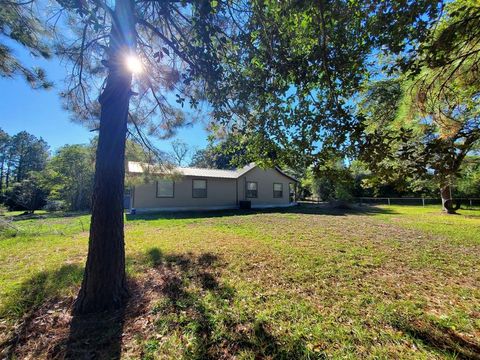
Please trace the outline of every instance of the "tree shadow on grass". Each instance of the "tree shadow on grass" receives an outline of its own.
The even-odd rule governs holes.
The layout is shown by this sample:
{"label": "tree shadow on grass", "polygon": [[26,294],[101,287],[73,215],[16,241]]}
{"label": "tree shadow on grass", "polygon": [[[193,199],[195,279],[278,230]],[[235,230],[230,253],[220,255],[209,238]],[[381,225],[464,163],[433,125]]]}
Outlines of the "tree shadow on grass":
{"label": "tree shadow on grass", "polygon": [[417,319],[410,320],[398,318],[394,323],[396,328],[408,334],[415,339],[420,341],[427,346],[440,351],[456,359],[471,359],[480,360],[480,343],[471,341],[464,338],[454,331],[450,329],[440,327],[430,321],[425,321]]}
{"label": "tree shadow on grass", "polygon": [[73,316],[70,323],[68,339],[57,344],[50,354],[52,358],[77,359],[121,359],[122,334],[124,329],[126,305],[115,311],[110,311],[102,313],[83,316]]}
{"label": "tree shadow on grass", "polygon": [[[119,359],[125,349],[130,356],[148,359],[160,356],[171,358],[179,351],[183,357],[190,359],[227,359],[236,357],[289,359],[320,358],[320,354],[312,354],[302,339],[295,339],[274,334],[273,324],[258,319],[253,315],[235,307],[237,293],[234,288],[222,283],[221,274],[225,265],[217,255],[211,253],[193,254],[163,254],[159,248],[150,248],[145,255],[139,256],[139,261],[150,266],[143,274],[129,281],[131,297],[125,307],[116,311],[80,317],[71,316],[73,297],[61,297],[61,288],[80,285],[83,268],[76,265],[66,265],[56,271],[40,273],[24,284],[15,296],[20,303],[16,315],[21,319],[7,342],[0,344],[0,358],[106,359]],[[171,348],[170,340],[177,341],[177,350]]]}
{"label": "tree shadow on grass", "polygon": [[247,210],[243,209],[223,210],[193,211],[163,212],[134,214],[126,214],[127,221],[142,220],[175,219],[215,218],[220,217],[240,216],[262,214],[296,214],[319,215],[339,216],[354,215],[396,214],[397,212],[391,209],[369,205],[334,206],[333,206],[326,204],[303,204],[286,208],[251,209]]}
{"label": "tree shadow on grass", "polygon": [[14,221],[35,220],[41,220],[59,218],[67,218],[78,217],[91,214],[89,211],[56,211],[37,214],[39,213],[30,214],[26,214],[22,213],[10,216],[6,216]]}
{"label": "tree shadow on grass", "polygon": [[271,333],[272,325],[257,319],[252,314],[236,313],[232,309],[236,294],[235,289],[221,283],[219,276],[222,266],[221,260],[215,254],[207,253],[196,256],[191,254],[169,255],[163,256],[158,248],[153,248],[148,252],[151,257],[151,263],[162,278],[162,286],[158,288],[159,301],[153,306],[152,313],[155,317],[155,327],[160,336],[177,333],[182,340],[183,356],[190,359],[222,359],[235,358],[242,354],[255,358],[295,359],[308,358],[320,358],[319,354],[313,355],[306,347],[305,343],[299,339],[278,338]]}
{"label": "tree shadow on grass", "polygon": [[65,305],[58,303],[63,290],[76,284],[80,283],[83,273],[83,267],[75,264],[62,265],[58,270],[40,272],[21,284],[18,290],[8,296],[7,300],[0,310],[0,319],[15,319],[17,324],[0,345],[0,355],[4,358],[11,358],[15,353],[19,345],[26,342],[32,332],[42,332],[42,324],[37,316],[42,312],[42,308],[52,312]]}
{"label": "tree shadow on grass", "polygon": [[[42,271],[23,283],[15,293],[10,295],[8,300],[0,311],[1,317],[9,321],[16,321],[9,334],[0,340],[0,359],[42,358],[63,359],[119,359],[121,354],[121,336],[123,331],[125,307],[119,310],[81,317],[70,315],[74,297],[61,294],[64,289],[79,286],[84,270],[82,266],[72,264],[65,265],[54,271]],[[130,286],[132,292],[136,292],[136,284],[132,282]]]}
{"label": "tree shadow on grass", "polygon": [[40,272],[21,284],[20,286],[13,294],[9,295],[8,299],[0,310],[0,317],[20,318],[36,310],[46,299],[50,299],[60,295],[62,290],[75,284],[79,284],[83,275],[83,267],[76,264],[68,264],[61,266],[58,270]]}

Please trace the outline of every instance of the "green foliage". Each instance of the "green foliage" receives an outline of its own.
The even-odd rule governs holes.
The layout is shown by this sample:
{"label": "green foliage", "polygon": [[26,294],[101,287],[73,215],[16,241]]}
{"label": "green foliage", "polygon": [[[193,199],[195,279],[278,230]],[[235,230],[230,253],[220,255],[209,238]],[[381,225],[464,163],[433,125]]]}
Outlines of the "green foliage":
{"label": "green foliage", "polygon": [[192,157],[191,166],[200,167],[222,169],[230,169],[238,167],[242,167],[252,162],[254,157],[249,152],[254,141],[253,137],[249,137],[242,134],[230,133],[223,138],[216,141],[212,136],[206,148],[198,150]]}
{"label": "green foliage", "polygon": [[28,177],[16,183],[5,192],[5,204],[8,206],[9,210],[25,210],[32,213],[36,210],[41,209],[46,203],[46,198],[48,194],[48,190],[45,188],[41,178],[41,174],[37,172],[31,172]]}
{"label": "green foliage", "polygon": [[45,182],[47,183],[50,190],[49,200],[60,200],[65,203],[68,209],[73,211],[89,209],[93,190],[94,162],[94,151],[91,146],[79,145],[65,145],[59,149],[56,153],[50,160],[44,172]]}
{"label": "green foliage", "polygon": [[[51,57],[51,50],[47,42],[48,32],[46,28],[42,23],[35,11],[36,1],[13,1],[0,1],[0,35],[14,41],[24,47],[33,56],[47,58]],[[29,68],[23,64],[15,57],[14,52],[7,44],[0,42],[0,76],[7,77],[22,76],[34,88],[50,88],[53,84],[47,80],[45,72],[40,68]]]}
{"label": "green foliage", "polygon": [[305,196],[311,195],[323,201],[336,200],[351,201],[353,197],[371,196],[372,194],[363,189],[362,182],[371,175],[363,164],[357,161],[352,162],[347,165],[339,159],[323,165],[316,169],[310,168],[301,183],[302,188],[308,192]]}
{"label": "green foliage", "polygon": [[[276,149],[275,155],[292,168],[301,164],[304,168],[328,158],[331,152],[348,153],[351,143],[348,138],[357,120],[351,115],[352,100],[358,93],[359,86],[378,72],[372,65],[372,60],[378,53],[403,54],[408,50],[415,51],[420,41],[425,38],[431,23],[436,21],[440,1],[432,0],[416,1],[413,7],[411,1],[321,1],[313,2],[273,1],[262,2],[252,1],[251,17],[247,20],[246,33],[238,39],[243,53],[239,64],[233,64],[230,77],[224,87],[236,90],[232,98],[234,118],[227,108],[223,113],[215,112],[229,124],[238,119],[236,125],[261,139],[257,146],[269,146]],[[256,151],[256,160],[277,160],[269,158],[275,154]]]}
{"label": "green foliage", "polygon": [[0,131],[0,140],[0,190],[6,191],[3,200],[12,208],[20,208],[30,210],[37,209],[45,205],[48,194],[49,209],[58,208],[56,202],[62,202],[61,208],[65,207],[71,210],[82,210],[89,209],[92,193],[95,154],[92,146],[76,145],[66,145],[58,150],[54,156],[49,159],[48,146],[46,142],[24,131],[12,136]]}
{"label": "green foliage", "polygon": [[[401,81],[397,79],[376,81],[366,89],[362,100],[359,104],[359,116],[362,120],[359,136],[359,159],[367,164],[373,175],[363,182],[366,187],[377,188],[386,183],[393,184],[399,191],[406,191],[413,178],[412,175],[419,171],[422,175],[426,170],[421,163],[415,163],[420,156],[421,149],[415,130],[399,115],[404,93]],[[406,177],[407,173],[411,177]]]}
{"label": "green foliage", "polygon": [[9,135],[4,131],[0,129],[0,194],[3,193],[4,185],[6,174],[9,167],[8,163],[10,158],[9,149],[11,144],[11,140]]}
{"label": "green foliage", "polygon": [[368,87],[360,104],[360,114],[363,119],[361,135],[359,139],[360,149],[359,158],[367,163],[374,176],[366,181],[365,185],[373,187],[392,182],[399,189],[425,192],[435,184],[440,187],[449,184],[453,184],[460,175],[464,158],[479,144],[480,136],[478,109],[480,105],[476,93],[460,86],[463,74],[449,74],[453,77],[448,86],[449,91],[439,89],[440,93],[433,93],[443,75],[432,75],[440,69],[426,69],[417,80],[406,81],[402,78],[378,81]]}
{"label": "green foliage", "polygon": [[49,155],[48,150],[49,148],[47,143],[42,138],[38,138],[31,134],[25,131],[23,131],[11,137],[11,143],[9,151],[10,153],[9,162],[10,162],[9,166],[13,168],[12,174],[17,182],[26,178],[31,171],[40,171],[44,169]]}
{"label": "green foliage", "polygon": [[473,197],[477,198],[480,197],[480,159],[477,154],[471,156],[467,156],[464,161],[460,170],[461,176],[456,180],[455,194],[462,197]]}
{"label": "green foliage", "polygon": [[463,160],[480,144],[480,77],[478,52],[480,48],[477,39],[480,34],[480,7],[477,1],[457,0],[447,4],[443,16],[420,45],[417,56],[412,58],[411,67],[398,77],[380,81],[370,84],[364,94],[364,99],[360,104],[360,113],[362,117],[362,136],[360,142],[360,157],[367,162],[375,175],[370,184],[389,182],[418,191],[436,186],[442,188],[454,184],[461,176]]}
{"label": "green foliage", "polygon": [[4,189],[8,189],[14,182],[20,182],[28,177],[29,172],[37,172],[44,169],[48,158],[48,145],[44,140],[24,131],[20,132],[13,136],[11,136],[0,130],[0,192],[4,191]]}

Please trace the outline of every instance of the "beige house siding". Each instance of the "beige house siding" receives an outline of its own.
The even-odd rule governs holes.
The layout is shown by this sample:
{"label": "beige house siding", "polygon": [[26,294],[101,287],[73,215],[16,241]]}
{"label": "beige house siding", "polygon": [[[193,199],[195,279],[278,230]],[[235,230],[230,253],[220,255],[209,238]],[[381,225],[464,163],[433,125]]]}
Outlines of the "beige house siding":
{"label": "beige house siding", "polygon": [[[146,184],[138,185],[133,188],[132,194],[131,207],[141,211],[167,210],[172,209],[178,210],[235,208],[238,207],[238,202],[244,200],[251,201],[253,207],[264,207],[287,206],[290,204],[289,197],[289,184],[295,181],[274,169],[262,169],[255,167],[235,179],[188,176],[181,177],[174,180],[174,196],[170,198],[161,197],[157,197],[156,182]],[[207,181],[207,198],[196,198],[192,197],[193,180],[200,179]],[[256,198],[246,198],[246,184],[249,180],[257,183],[258,189]],[[280,199],[274,197],[273,183],[282,184],[283,195]]]}
{"label": "beige house siding", "polygon": [[[135,186],[134,191],[132,207],[139,209],[188,208],[194,209],[196,208],[201,209],[211,207],[225,208],[226,207],[235,207],[237,203],[236,192],[236,179],[223,179],[192,177],[184,177],[174,181],[174,198],[160,198],[156,196],[156,182]],[[194,179],[203,179],[207,181],[207,198],[194,198],[192,195],[193,184],[192,183]]]}
{"label": "beige house siding", "polygon": [[[293,180],[287,177],[276,170],[272,169],[263,169],[256,167],[238,178],[239,186],[239,200],[244,200],[251,201],[253,207],[258,206],[280,206],[289,204],[289,183],[293,183]],[[257,198],[246,198],[245,194],[246,192],[246,183],[250,181],[256,182],[258,190],[257,193]],[[283,186],[283,194],[282,198],[274,198],[273,191],[273,183],[281,183]]]}

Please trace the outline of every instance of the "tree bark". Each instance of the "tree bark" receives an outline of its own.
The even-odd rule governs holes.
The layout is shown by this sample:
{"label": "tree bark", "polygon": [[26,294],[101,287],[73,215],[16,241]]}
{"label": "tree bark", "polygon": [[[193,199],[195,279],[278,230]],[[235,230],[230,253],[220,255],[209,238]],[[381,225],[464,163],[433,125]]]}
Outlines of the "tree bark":
{"label": "tree bark", "polygon": [[8,189],[10,184],[10,170],[11,172],[10,157],[7,163],[7,169],[5,179],[5,188]]}
{"label": "tree bark", "polygon": [[0,195],[3,191],[3,186],[4,170],[4,166],[5,162],[4,158],[2,158],[0,170]]}
{"label": "tree bark", "polygon": [[125,145],[127,129],[127,122],[132,76],[124,66],[125,57],[136,48],[136,38],[134,18],[134,9],[131,0],[116,0],[115,12],[113,24],[110,36],[108,67],[109,71],[105,87],[99,99],[101,106],[99,137],[97,146],[90,233],[88,255],[82,285],[74,306],[74,313],[78,315],[116,309],[122,307],[128,296],[125,268],[124,229],[123,201],[125,166]]}
{"label": "tree bark", "polygon": [[16,182],[20,182],[23,178],[23,156],[21,156],[18,162],[17,168],[16,181]]}
{"label": "tree bark", "polygon": [[453,204],[453,200],[451,197],[451,186],[449,185],[444,185],[440,187],[440,192],[442,203],[442,210],[448,214],[452,214],[456,213]]}

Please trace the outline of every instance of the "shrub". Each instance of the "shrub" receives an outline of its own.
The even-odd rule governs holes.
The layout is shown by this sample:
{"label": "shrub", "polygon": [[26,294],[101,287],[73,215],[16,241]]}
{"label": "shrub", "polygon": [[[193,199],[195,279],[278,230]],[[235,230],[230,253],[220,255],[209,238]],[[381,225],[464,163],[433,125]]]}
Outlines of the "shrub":
{"label": "shrub", "polygon": [[42,208],[48,212],[62,211],[66,210],[67,206],[64,201],[58,200],[48,200],[46,204],[46,205]]}

